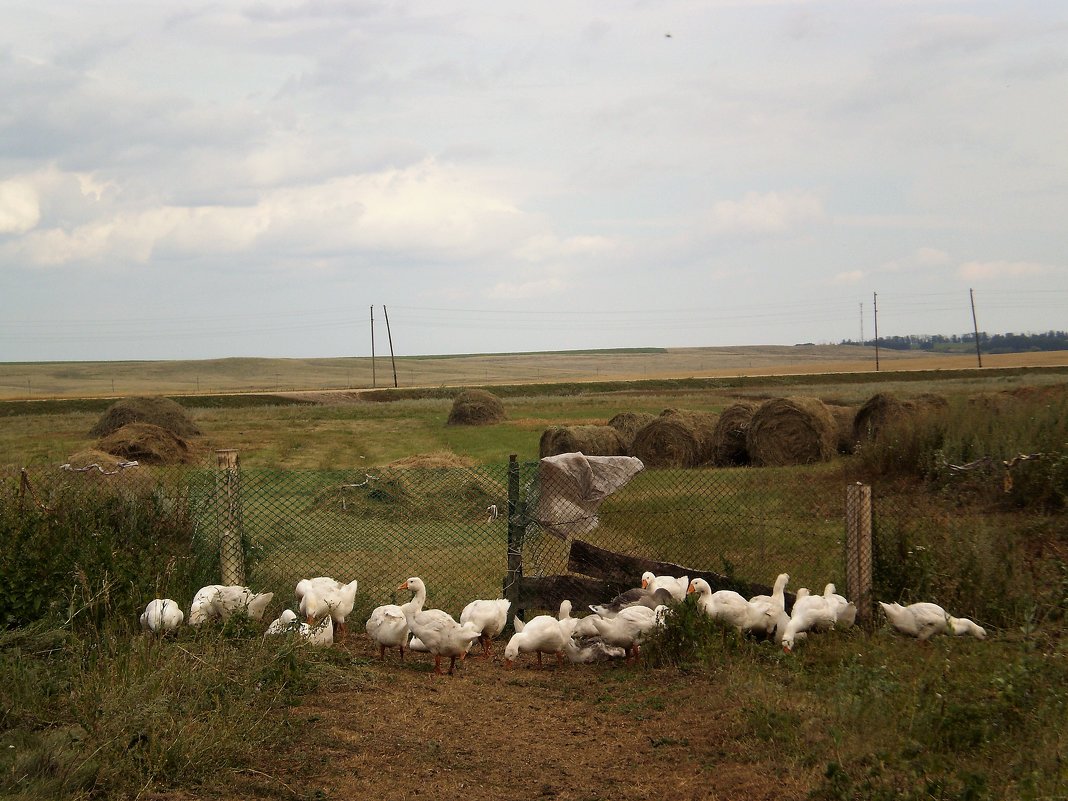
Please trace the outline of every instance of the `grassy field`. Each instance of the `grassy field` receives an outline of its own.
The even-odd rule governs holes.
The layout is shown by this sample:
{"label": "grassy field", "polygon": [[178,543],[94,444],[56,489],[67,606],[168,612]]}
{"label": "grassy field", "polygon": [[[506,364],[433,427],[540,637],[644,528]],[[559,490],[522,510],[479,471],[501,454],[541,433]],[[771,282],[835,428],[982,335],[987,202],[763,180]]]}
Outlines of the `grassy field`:
{"label": "grassy field", "polygon": [[[875,372],[875,350],[867,347],[799,345],[710,348],[667,348],[515,354],[464,355],[431,357],[407,356],[396,359],[396,385],[402,388],[545,383],[622,381],[688,378],[722,378],[774,375],[842,374]],[[109,398],[139,394],[202,395],[233,393],[267,393],[329,390],[338,391],[394,387],[393,366],[388,358],[353,357],[328,359],[268,359],[240,358],[194,361],[120,362],[0,363],[0,399]],[[976,367],[975,356],[879,350],[880,371],[970,370]],[[1067,352],[1040,352],[1023,354],[988,355],[983,358],[983,368],[1068,366]]]}
{"label": "grassy field", "polygon": [[[471,799],[499,797],[521,774],[543,797],[574,798],[574,788],[630,788],[633,798],[684,797],[984,801],[1064,798],[1068,793],[1068,639],[1068,544],[1064,516],[1068,400],[1031,391],[1066,384],[1065,366],[829,373],[825,361],[809,375],[795,361],[792,374],[711,379],[676,373],[614,384],[587,373],[560,385],[518,383],[499,386],[508,420],[492,427],[446,427],[453,391],[434,383],[425,391],[382,391],[383,403],[309,383],[294,395],[246,398],[239,405],[208,396],[184,400],[204,436],[196,440],[201,464],[212,465],[215,448],[236,448],[242,457],[244,492],[263,495],[276,510],[246,504],[245,521],[257,550],[270,538],[288,547],[256,555],[257,578],[288,595],[293,575],[317,571],[327,560],[354,566],[364,591],[355,621],[412,570],[443,594],[459,575],[495,592],[504,562],[503,523],[482,516],[509,453],[533,461],[541,432],[551,424],[603,422],[620,411],[658,412],[667,407],[719,411],[737,399],[800,393],[855,407],[878,391],[907,396],[936,391],[951,401],[943,429],[907,429],[861,454],[810,468],[709,470],[696,485],[685,471],[647,471],[602,508],[601,543],[638,553],[764,579],[789,566],[792,588],[841,579],[841,488],[861,477],[886,491],[878,512],[877,588],[881,598],[935,599],[978,618],[991,631],[987,641],[945,639],[921,648],[882,627],[814,636],[789,657],[767,643],[734,640],[681,615],[637,670],[592,665],[543,674],[505,674],[497,662],[467,667],[449,684],[428,683],[425,661],[378,664],[363,639],[322,653],[264,642],[261,623],[212,628],[158,643],[138,636],[133,611],[150,591],[187,595],[200,574],[186,556],[170,561],[152,536],[175,509],[164,493],[150,493],[129,509],[121,493],[104,497],[95,513],[72,502],[37,510],[5,482],[4,530],[24,539],[6,545],[0,600],[33,612],[31,587],[53,586],[55,614],[0,635],[0,735],[0,795],[15,798],[287,799],[346,798],[380,792],[386,754],[405,765],[394,791],[436,796],[426,777],[462,776],[478,760],[480,784],[462,790]],[[1,461],[43,473],[95,442],[87,435],[108,401],[9,402],[0,407]],[[415,455],[457,464],[462,485],[424,493],[398,486],[394,463]],[[588,728],[627,743],[625,765],[602,751],[595,763],[577,762],[576,735]],[[77,546],[77,558],[101,560],[102,570],[78,573],[53,566],[37,577],[32,552],[57,565]],[[558,540],[545,536],[536,557],[547,571],[559,569],[566,555]],[[347,487],[368,471],[385,477],[375,491]],[[1046,453],[1009,474],[1002,463],[1019,453]],[[946,467],[985,457],[991,467],[958,474]],[[200,533],[215,518],[214,506],[187,522]],[[369,521],[378,540],[345,541]],[[659,353],[609,354],[609,359],[655,359]],[[532,736],[530,726],[542,716],[553,725]],[[456,732],[427,735],[438,720]],[[1011,402],[974,402],[994,394]]]}

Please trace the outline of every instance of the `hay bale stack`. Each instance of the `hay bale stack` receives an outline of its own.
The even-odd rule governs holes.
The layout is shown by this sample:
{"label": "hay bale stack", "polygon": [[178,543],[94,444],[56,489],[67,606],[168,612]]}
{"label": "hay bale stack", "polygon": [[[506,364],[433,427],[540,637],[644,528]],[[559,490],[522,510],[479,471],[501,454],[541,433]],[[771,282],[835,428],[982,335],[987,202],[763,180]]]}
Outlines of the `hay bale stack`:
{"label": "hay bale stack", "polygon": [[856,449],[856,441],[854,433],[854,423],[857,411],[856,407],[831,404],[825,404],[835,420],[837,428],[837,450],[839,454],[846,455],[853,454]]}
{"label": "hay bale stack", "polygon": [[96,438],[105,437],[130,423],[145,423],[160,427],[180,437],[199,436],[202,432],[192,421],[184,407],[169,398],[154,396],[134,396],[119,400],[108,407],[100,419],[89,432],[89,436]]}
{"label": "hay bale stack", "polygon": [[587,456],[627,456],[627,445],[621,432],[609,425],[583,425],[581,426],[558,426],[547,429],[542,434],[539,445],[539,458],[568,453],[580,452]]}
{"label": "hay bale stack", "polygon": [[503,403],[498,397],[487,391],[474,389],[462,392],[455,398],[446,425],[489,425],[501,422],[506,419]]}
{"label": "hay bale stack", "polygon": [[100,450],[127,460],[156,465],[175,465],[193,461],[193,453],[188,443],[182,438],[167,429],[149,423],[135,422],[123,426],[100,440],[97,445]]}
{"label": "hay bale stack", "polygon": [[746,445],[752,464],[756,466],[784,466],[808,464],[830,460],[837,453],[837,425],[831,413],[819,399],[807,397],[790,397],[768,400],[758,408],[747,431]]}
{"label": "hay bale stack", "polygon": [[854,419],[853,436],[855,442],[862,442],[874,440],[882,430],[901,421],[948,408],[948,401],[939,395],[925,394],[912,399],[901,399],[887,393],[878,393],[865,402],[857,412]]}
{"label": "hay bale stack", "polygon": [[740,401],[724,409],[719,416],[712,434],[713,463],[719,466],[748,465],[750,460],[746,446],[746,433],[759,404],[752,401]]}
{"label": "hay bale stack", "polygon": [[713,450],[713,433],[717,419],[715,414],[709,412],[667,409],[640,429],[636,434],[630,449],[630,455],[637,457],[649,468],[691,468],[711,462]]}
{"label": "hay bale stack", "polygon": [[629,449],[638,431],[644,426],[656,418],[656,415],[645,412],[622,412],[615,415],[608,421],[608,425],[618,430]]}

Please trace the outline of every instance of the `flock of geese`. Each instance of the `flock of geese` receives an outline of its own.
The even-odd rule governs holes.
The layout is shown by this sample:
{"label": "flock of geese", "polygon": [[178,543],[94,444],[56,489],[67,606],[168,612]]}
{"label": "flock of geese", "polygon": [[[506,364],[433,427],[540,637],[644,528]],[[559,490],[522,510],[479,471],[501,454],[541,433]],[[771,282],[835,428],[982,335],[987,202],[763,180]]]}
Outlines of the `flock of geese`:
{"label": "flock of geese", "polygon": [[[521,653],[535,653],[540,668],[544,654],[555,657],[558,662],[585,663],[614,659],[637,660],[642,640],[665,622],[669,608],[694,594],[697,607],[711,619],[739,632],[774,640],[788,653],[810,633],[854,626],[857,608],[828,583],[820,596],[800,588],[788,614],[784,592],[790,575],[779,574],[770,595],[745,596],[730,590],[713,591],[705,579],[656,575],[646,572],[639,585],[602,604],[590,606],[590,615],[572,617],[572,601],[563,600],[556,616],[544,614],[525,621],[515,615],[512,634],[504,650],[504,666],[511,668]],[[426,608],[427,588],[420,577],[410,577],[396,588],[413,594],[405,604],[386,604],[373,609],[363,628],[384,659],[387,649],[397,649],[402,661],[406,650],[433,654],[436,673],[442,673],[443,659],[449,658],[448,674],[454,673],[456,660],[465,658],[477,640],[484,658],[493,657],[493,642],[505,631],[511,602],[506,599],[476,599],[465,606],[457,620],[441,609]],[[327,576],[300,580],[295,587],[296,610],[287,609],[267,627],[264,637],[294,632],[313,645],[327,646],[347,635],[346,622],[355,604],[357,581],[343,583]],[[879,602],[891,627],[922,642],[940,634],[985,638],[987,631],[970,619],[954,617],[935,603],[923,602],[907,605]],[[224,620],[238,612],[260,621],[274,593],[257,593],[241,585],[210,585],[198,590],[190,606],[188,620],[194,627],[210,620]],[[139,617],[142,629],[159,635],[176,630],[186,620],[182,608],[172,599],[154,599]]]}

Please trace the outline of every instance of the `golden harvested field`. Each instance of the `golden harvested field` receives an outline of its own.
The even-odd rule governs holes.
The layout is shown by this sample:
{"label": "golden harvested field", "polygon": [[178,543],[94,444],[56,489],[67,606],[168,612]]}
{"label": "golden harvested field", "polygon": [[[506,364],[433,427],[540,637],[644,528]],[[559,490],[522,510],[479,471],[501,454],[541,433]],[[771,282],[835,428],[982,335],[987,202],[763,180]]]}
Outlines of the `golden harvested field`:
{"label": "golden harvested field", "polygon": [[[396,382],[399,387],[429,387],[681,378],[831,374],[875,372],[875,349],[861,346],[803,345],[552,352],[548,353],[397,357]],[[283,359],[237,358],[191,361],[0,363],[0,400],[123,396],[139,394],[187,395],[254,392],[297,392],[305,390],[339,390],[394,386],[394,368],[389,357],[361,358]],[[976,369],[975,354],[941,354],[879,350],[880,371],[915,371]],[[983,355],[983,368],[1068,366],[1068,351]]]}

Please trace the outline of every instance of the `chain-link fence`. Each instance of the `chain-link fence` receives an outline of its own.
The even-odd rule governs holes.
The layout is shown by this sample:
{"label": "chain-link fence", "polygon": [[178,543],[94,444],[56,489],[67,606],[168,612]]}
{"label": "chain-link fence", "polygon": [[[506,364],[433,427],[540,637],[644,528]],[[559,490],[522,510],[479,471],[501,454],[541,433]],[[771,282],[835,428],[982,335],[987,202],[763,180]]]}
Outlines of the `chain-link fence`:
{"label": "chain-link fence", "polygon": [[[187,506],[197,550],[218,564],[217,581],[276,592],[276,602],[291,606],[297,580],[326,574],[344,582],[359,580],[358,613],[399,597],[396,588],[409,576],[418,575],[427,583],[430,603],[455,614],[472,598],[512,597],[520,608],[551,607],[579,584],[563,583],[544,593],[545,581],[560,577],[596,580],[584,589],[599,595],[639,584],[643,564],[666,570],[716,573],[723,586],[770,586],[779,572],[790,573],[790,591],[804,585],[820,592],[827,581],[844,588],[847,578],[845,492],[838,472],[812,477],[797,470],[642,470],[591,504],[575,495],[575,477],[533,462],[440,468],[376,468],[372,470],[290,470],[240,467],[233,452],[220,452],[218,468],[166,472],[171,485],[181,475],[186,487],[172,496]],[[152,482],[158,474],[140,467],[95,480],[132,487]],[[35,475],[34,484],[74,478],[54,471]],[[615,572],[604,571],[609,558]]]}

